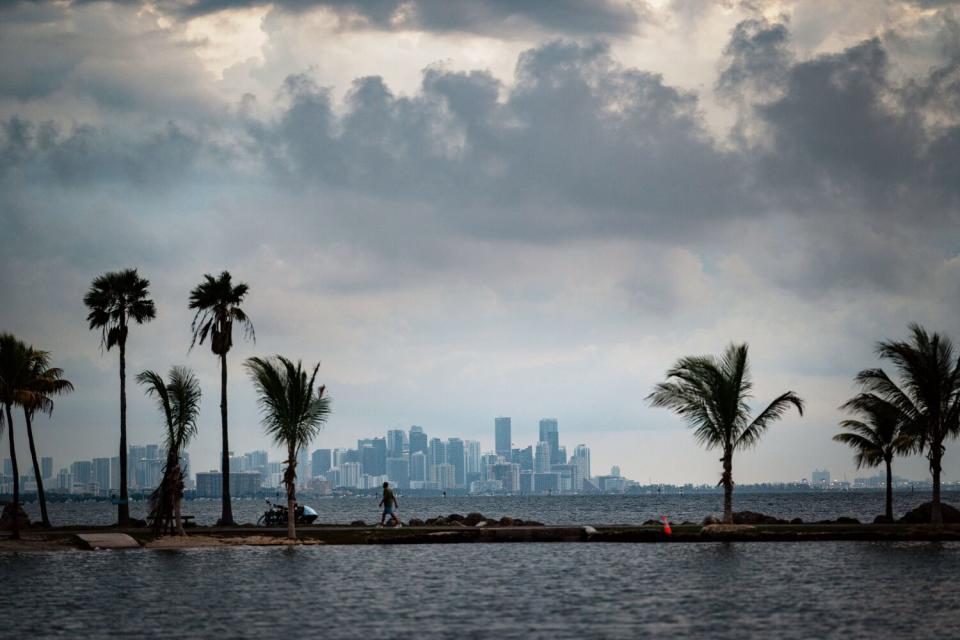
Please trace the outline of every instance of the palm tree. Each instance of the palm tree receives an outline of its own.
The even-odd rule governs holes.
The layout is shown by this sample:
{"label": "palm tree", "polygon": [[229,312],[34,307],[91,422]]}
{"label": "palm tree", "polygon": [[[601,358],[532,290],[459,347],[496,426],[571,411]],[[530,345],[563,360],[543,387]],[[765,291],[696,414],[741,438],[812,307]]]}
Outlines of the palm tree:
{"label": "palm tree", "polygon": [[135,269],[126,269],[121,271],[109,272],[96,277],[84,298],[84,303],[90,310],[87,318],[90,330],[99,329],[101,333],[101,346],[109,350],[115,346],[119,346],[120,406],[120,500],[118,504],[118,522],[121,527],[129,525],[126,422],[126,344],[130,322],[142,324],[155,318],[156,312],[154,302],[149,297],[149,281],[140,277]]}
{"label": "palm tree", "polygon": [[295,364],[280,355],[265,359],[255,357],[247,359],[245,365],[253,381],[259,397],[258,402],[262,411],[262,425],[277,445],[286,447],[287,457],[284,481],[287,493],[288,513],[288,538],[295,539],[296,474],[297,454],[313,440],[327,420],[330,413],[330,400],[325,395],[325,386],[321,386],[314,392],[315,379],[320,365],[316,365],[309,377],[300,360]]}
{"label": "palm tree", "polygon": [[859,415],[862,419],[849,419],[841,421],[840,426],[848,430],[834,436],[833,440],[849,445],[856,450],[855,461],[858,468],[875,467],[884,462],[886,469],[886,495],[885,518],[887,522],[893,522],[892,461],[894,455],[908,453],[914,448],[914,440],[902,430],[903,416],[895,406],[873,394],[862,393],[845,403],[841,408]]}
{"label": "palm tree", "polygon": [[165,529],[180,535],[184,535],[181,519],[181,504],[184,486],[184,475],[180,463],[185,446],[196,435],[201,395],[200,385],[195,375],[186,367],[172,367],[168,375],[169,382],[165,382],[161,375],[151,370],[146,370],[137,375],[137,382],[146,387],[146,395],[155,397],[164,416],[165,424],[164,446],[166,450],[166,460],[162,481],[151,497],[154,532],[160,535]]}
{"label": "palm tree", "polygon": [[232,346],[232,330],[234,321],[244,328],[245,335],[255,341],[255,334],[253,324],[240,306],[249,289],[248,285],[244,283],[233,285],[230,272],[224,271],[217,278],[205,273],[204,281],[193,289],[190,294],[189,309],[197,309],[191,325],[192,333],[191,350],[198,342],[202,344],[209,335],[211,351],[220,358],[221,372],[221,396],[222,458],[221,462],[222,480],[222,512],[219,524],[234,525],[230,493],[229,470],[229,458],[227,400],[227,354]]}
{"label": "palm tree", "polygon": [[917,450],[926,452],[932,477],[931,525],[938,526],[943,524],[941,505],[941,475],[945,441],[960,432],[960,361],[949,338],[936,333],[930,334],[918,324],[911,323],[909,327],[911,335],[908,341],[882,341],[876,344],[876,353],[882,358],[891,361],[900,375],[900,383],[894,382],[882,368],[866,369],[857,374],[856,379],[867,393],[873,393],[895,406],[905,419],[904,430],[915,439]]}
{"label": "palm tree", "polygon": [[13,500],[11,513],[12,521],[11,538],[19,539],[20,488],[19,483],[19,469],[16,455],[15,438],[11,407],[22,403],[29,395],[26,386],[35,353],[27,345],[9,333],[1,333],[0,338],[0,401],[3,405],[3,413],[0,413],[0,428],[7,424],[8,439],[13,478]]}
{"label": "palm tree", "polygon": [[33,356],[25,384],[26,393],[21,402],[23,408],[34,472],[37,485],[38,499],[40,505],[42,526],[50,528],[50,523],[46,505],[42,474],[37,455],[32,428],[32,420],[37,410],[52,416],[54,404],[51,396],[67,393],[74,389],[71,382],[63,378],[63,370],[49,366],[49,352],[33,350]]}
{"label": "palm tree", "polygon": [[667,381],[658,383],[647,399],[653,407],[667,407],[685,419],[694,430],[694,438],[708,449],[721,448],[723,469],[721,484],[724,488],[724,524],[732,524],[732,495],[734,484],[732,477],[732,459],[734,451],[755,446],[770,424],[782,417],[791,404],[803,415],[803,401],[792,391],[785,392],[772,401],[767,407],[751,420],[748,402],[751,398],[752,385],[748,364],[748,346],[730,344],[720,358],[709,356],[682,357],[666,374]]}

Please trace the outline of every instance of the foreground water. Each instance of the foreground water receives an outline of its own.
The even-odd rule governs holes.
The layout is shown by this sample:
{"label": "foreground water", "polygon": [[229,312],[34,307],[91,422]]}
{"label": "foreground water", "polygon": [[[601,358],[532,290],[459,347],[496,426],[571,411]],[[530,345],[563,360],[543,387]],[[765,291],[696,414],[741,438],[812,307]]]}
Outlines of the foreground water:
{"label": "foreground water", "polygon": [[[552,524],[639,524],[666,514],[675,522],[690,521],[700,523],[706,515],[722,513],[722,494],[684,495],[511,496],[415,497],[399,496],[401,518],[424,518],[455,513],[480,512],[490,517],[510,516]],[[880,491],[821,492],[813,491],[789,493],[736,493],[734,501],[735,510],[750,510],[788,519],[799,517],[808,522],[846,516],[869,522],[884,511],[884,493]],[[306,498],[302,501],[318,509],[320,523],[348,523],[358,520],[379,521],[378,498],[363,497],[323,498]],[[77,503],[52,503],[48,505],[51,521],[55,526],[69,525],[110,524],[116,522],[116,508],[105,501]],[[214,524],[220,516],[220,500],[192,500],[184,503],[184,513],[195,516],[197,524]],[[264,500],[233,500],[234,519],[240,523],[255,523],[264,510]],[[895,515],[899,516],[931,498],[929,493],[917,491],[895,493]],[[149,508],[145,501],[131,502],[131,516],[144,519]],[[960,507],[960,492],[943,492],[944,502]],[[33,520],[39,519],[39,508],[34,502],[24,506]]]}
{"label": "foreground water", "polygon": [[653,636],[672,638],[955,638],[959,596],[953,581],[960,572],[960,543],[816,543],[592,544],[502,544],[199,549],[174,551],[66,552],[0,555],[0,575],[8,587],[0,605],[4,638],[174,637],[473,638],[633,638]]}

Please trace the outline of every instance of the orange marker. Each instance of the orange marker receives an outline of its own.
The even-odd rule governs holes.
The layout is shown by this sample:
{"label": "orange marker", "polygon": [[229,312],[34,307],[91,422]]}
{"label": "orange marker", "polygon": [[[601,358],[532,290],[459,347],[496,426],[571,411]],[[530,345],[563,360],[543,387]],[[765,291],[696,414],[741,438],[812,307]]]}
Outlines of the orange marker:
{"label": "orange marker", "polygon": [[668,536],[672,535],[672,532],[667,516],[661,516],[661,519],[663,522],[664,529],[663,530],[664,534]]}

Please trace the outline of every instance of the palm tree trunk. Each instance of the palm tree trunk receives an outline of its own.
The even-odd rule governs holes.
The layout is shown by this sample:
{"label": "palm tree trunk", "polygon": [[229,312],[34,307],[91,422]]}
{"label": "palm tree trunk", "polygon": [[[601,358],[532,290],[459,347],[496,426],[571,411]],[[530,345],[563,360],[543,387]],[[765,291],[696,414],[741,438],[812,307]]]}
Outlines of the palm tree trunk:
{"label": "palm tree trunk", "polygon": [[224,526],[230,526],[234,525],[230,492],[230,477],[229,460],[230,454],[228,442],[227,388],[227,363],[226,352],[220,354],[221,360],[221,401],[220,405],[221,413],[222,439],[222,512],[220,524]]}
{"label": "palm tree trunk", "polygon": [[885,458],[886,468],[886,501],[885,516],[888,522],[893,523],[893,489],[892,484],[893,480],[891,458]]}
{"label": "palm tree trunk", "polygon": [[941,460],[943,453],[943,448],[942,443],[938,442],[934,444],[931,444],[929,456],[932,479],[931,525],[935,527],[941,527],[943,523],[941,504]]}
{"label": "palm tree trunk", "polygon": [[14,489],[13,494],[11,539],[20,539],[20,508],[19,475],[14,436],[14,431],[10,404],[5,402],[5,408],[8,427],[8,434],[10,454],[12,468]]}
{"label": "palm tree trunk", "polygon": [[126,413],[127,408],[125,374],[126,370],[125,351],[125,323],[121,319],[119,344],[120,372],[120,448],[119,454],[120,466],[120,501],[118,505],[118,523],[120,527],[128,527],[130,523],[129,519],[128,486],[127,434]]}
{"label": "palm tree trunk", "polygon": [[724,452],[723,461],[723,469],[722,482],[724,489],[724,509],[723,524],[733,524],[732,499],[733,488],[732,473],[732,449],[728,449]]}
{"label": "palm tree trunk", "polygon": [[182,524],[181,512],[182,492],[180,488],[182,485],[182,472],[180,469],[178,464],[176,468],[174,493],[173,497],[174,509],[175,529],[178,535],[187,535]]}
{"label": "palm tree trunk", "polygon": [[295,469],[296,459],[295,449],[292,447],[288,447],[288,470],[285,474],[287,492],[288,508],[288,539],[296,539],[295,525],[296,519],[295,474],[289,471]]}
{"label": "palm tree trunk", "polygon": [[30,412],[25,409],[24,414],[28,437],[29,445],[37,488],[39,505],[40,505],[42,526],[49,529],[51,525],[48,516],[41,470],[36,453],[35,443],[32,431],[32,422]]}

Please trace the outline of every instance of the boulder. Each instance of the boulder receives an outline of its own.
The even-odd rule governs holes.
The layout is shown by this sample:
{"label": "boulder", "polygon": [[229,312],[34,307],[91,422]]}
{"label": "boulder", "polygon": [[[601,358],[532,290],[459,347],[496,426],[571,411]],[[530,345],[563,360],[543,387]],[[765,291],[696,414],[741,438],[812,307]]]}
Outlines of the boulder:
{"label": "boulder", "polygon": [[[926,524],[930,523],[931,505],[933,503],[927,502],[908,512],[903,517],[899,519],[899,523],[916,524]],[[954,507],[945,503],[941,503],[941,511],[944,524],[960,524],[960,511]]]}
{"label": "boulder", "polygon": [[804,524],[803,520],[800,518],[795,518],[791,520],[790,519],[790,524],[793,525],[800,525]]}
{"label": "boulder", "polygon": [[707,526],[721,524],[721,519],[714,515],[707,515],[702,522],[702,526]]}
{"label": "boulder", "polygon": [[525,526],[539,527],[543,527],[546,526],[542,523],[537,521],[524,521],[523,524]]}
{"label": "boulder", "polygon": [[424,524],[423,520],[416,518],[411,518],[409,521],[407,526],[414,527],[419,527],[424,526]]}
{"label": "boulder", "polygon": [[734,524],[743,525],[776,524],[789,524],[786,520],[779,519],[775,517],[760,513],[748,511],[733,512],[733,520]]}
{"label": "boulder", "polygon": [[451,521],[452,522],[459,522],[464,520],[464,516],[463,516],[459,514],[453,513],[447,516],[447,520]]}
{"label": "boulder", "polygon": [[362,527],[367,526],[364,520],[355,520],[350,523],[350,526],[355,526]]}
{"label": "boulder", "polygon": [[877,524],[892,524],[895,522],[893,518],[889,518],[884,515],[877,515],[872,523]]}
{"label": "boulder", "polygon": [[835,520],[835,524],[841,524],[848,525],[861,524],[859,520],[855,518],[847,517],[839,517]]}
{"label": "boulder", "polygon": [[461,521],[468,526],[476,526],[479,522],[483,522],[489,520],[487,517],[480,513],[476,512],[471,512]]}
{"label": "boulder", "polygon": [[515,519],[504,516],[499,521],[499,525],[508,527],[514,525],[516,521]]}

